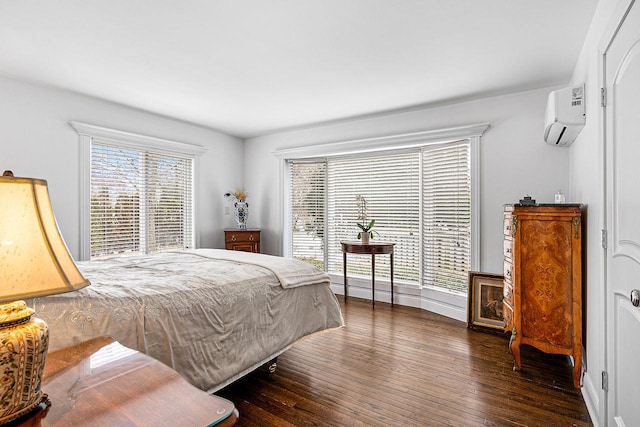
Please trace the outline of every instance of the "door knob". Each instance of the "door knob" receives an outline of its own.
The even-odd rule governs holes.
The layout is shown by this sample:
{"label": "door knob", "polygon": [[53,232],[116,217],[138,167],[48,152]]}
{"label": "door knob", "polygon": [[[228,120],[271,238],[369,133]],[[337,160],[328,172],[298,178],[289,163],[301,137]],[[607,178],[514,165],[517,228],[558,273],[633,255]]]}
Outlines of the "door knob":
{"label": "door knob", "polygon": [[640,305],[640,290],[636,289],[633,289],[631,292],[630,298],[631,302],[634,307],[639,307]]}

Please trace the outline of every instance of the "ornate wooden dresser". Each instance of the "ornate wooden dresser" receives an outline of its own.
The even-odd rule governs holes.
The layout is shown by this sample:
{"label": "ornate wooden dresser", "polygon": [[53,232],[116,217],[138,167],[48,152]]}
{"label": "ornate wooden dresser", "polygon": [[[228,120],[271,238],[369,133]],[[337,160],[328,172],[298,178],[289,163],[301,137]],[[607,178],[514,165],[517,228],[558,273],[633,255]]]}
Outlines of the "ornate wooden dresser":
{"label": "ornate wooden dresser", "polygon": [[504,309],[505,329],[511,332],[510,348],[513,354],[515,363],[514,369],[521,370],[520,344],[527,344],[547,353],[571,355],[574,363],[573,380],[575,387],[580,388],[582,364],[582,205],[575,204],[529,206],[519,205],[506,205],[504,211]]}

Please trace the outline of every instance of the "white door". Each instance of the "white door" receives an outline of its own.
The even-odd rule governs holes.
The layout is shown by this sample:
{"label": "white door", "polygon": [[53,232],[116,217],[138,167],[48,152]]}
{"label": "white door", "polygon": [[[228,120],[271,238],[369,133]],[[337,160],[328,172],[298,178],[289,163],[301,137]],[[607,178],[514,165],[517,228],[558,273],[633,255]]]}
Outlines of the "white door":
{"label": "white door", "polygon": [[607,194],[607,225],[610,236],[610,245],[607,251],[607,320],[608,324],[607,349],[609,383],[608,406],[608,426],[640,426],[640,322],[640,231],[640,3],[634,1],[605,52],[605,72],[607,96],[605,122],[606,135],[605,140],[607,160],[606,184]]}

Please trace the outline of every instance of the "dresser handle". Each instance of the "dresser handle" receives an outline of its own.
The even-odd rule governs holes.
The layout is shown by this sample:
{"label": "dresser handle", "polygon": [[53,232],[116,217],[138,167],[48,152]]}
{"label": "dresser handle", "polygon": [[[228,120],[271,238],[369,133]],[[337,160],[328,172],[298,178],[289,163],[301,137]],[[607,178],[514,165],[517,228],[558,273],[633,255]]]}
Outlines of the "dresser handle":
{"label": "dresser handle", "polygon": [[253,241],[254,240],[254,236],[252,235],[250,235],[249,238],[250,241]]}
{"label": "dresser handle", "polygon": [[639,307],[640,305],[640,290],[636,289],[634,289],[631,291],[630,300],[631,302],[634,307]]}
{"label": "dresser handle", "polygon": [[231,240],[235,242],[236,240],[236,236],[234,235],[232,235]]}

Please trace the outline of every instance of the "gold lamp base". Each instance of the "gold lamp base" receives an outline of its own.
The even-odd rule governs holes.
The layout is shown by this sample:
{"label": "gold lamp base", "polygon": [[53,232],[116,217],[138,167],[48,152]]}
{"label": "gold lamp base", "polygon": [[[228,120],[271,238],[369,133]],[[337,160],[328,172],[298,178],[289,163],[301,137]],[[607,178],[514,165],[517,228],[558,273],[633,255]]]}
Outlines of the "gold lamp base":
{"label": "gold lamp base", "polygon": [[44,321],[31,317],[35,312],[26,306],[24,300],[0,304],[0,424],[4,424],[16,419],[28,413],[38,405],[46,398],[41,389],[42,374],[44,369],[49,339],[48,327]]}

